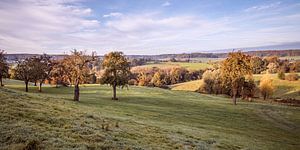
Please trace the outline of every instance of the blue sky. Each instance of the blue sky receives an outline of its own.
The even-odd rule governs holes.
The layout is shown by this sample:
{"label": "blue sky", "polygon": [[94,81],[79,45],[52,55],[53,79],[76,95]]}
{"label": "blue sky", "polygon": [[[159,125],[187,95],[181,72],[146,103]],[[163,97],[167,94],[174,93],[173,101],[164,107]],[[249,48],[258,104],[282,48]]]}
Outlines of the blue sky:
{"label": "blue sky", "polygon": [[0,0],[0,49],[4,49],[9,53],[48,53],[53,54],[62,53],[66,53],[75,48],[80,50],[95,51],[101,55],[111,51],[122,51],[126,54],[150,54],[196,52],[248,47],[256,47],[270,45],[276,45],[300,42],[300,1],[294,0],[283,0],[279,1],[275,0],[220,0]]}

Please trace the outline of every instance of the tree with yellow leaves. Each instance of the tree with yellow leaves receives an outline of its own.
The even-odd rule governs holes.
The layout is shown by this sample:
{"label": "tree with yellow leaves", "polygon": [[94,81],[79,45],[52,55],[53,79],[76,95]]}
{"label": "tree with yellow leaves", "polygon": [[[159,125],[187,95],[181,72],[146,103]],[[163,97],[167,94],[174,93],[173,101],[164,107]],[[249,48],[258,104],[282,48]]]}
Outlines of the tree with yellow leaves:
{"label": "tree with yellow leaves", "polygon": [[273,81],[272,77],[268,74],[266,74],[261,78],[259,86],[261,94],[262,94],[264,100],[266,100],[268,97],[272,95],[275,89],[275,88],[272,82]]}

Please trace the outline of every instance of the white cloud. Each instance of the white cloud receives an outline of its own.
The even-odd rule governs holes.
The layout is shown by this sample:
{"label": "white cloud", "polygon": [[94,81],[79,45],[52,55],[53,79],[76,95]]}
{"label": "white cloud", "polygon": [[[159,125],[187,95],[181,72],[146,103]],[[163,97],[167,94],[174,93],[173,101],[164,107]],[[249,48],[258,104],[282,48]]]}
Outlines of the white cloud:
{"label": "white cloud", "polygon": [[21,1],[0,1],[0,38],[3,40],[0,40],[1,48],[16,52],[39,52],[52,49],[60,49],[62,45],[72,44],[73,39],[69,38],[70,35],[87,30],[94,29],[100,27],[100,22],[97,20],[84,18],[91,15],[92,11],[90,8],[86,8],[80,5],[66,5],[67,2],[76,2],[72,0],[38,1],[30,0],[23,0]]}
{"label": "white cloud", "polygon": [[168,1],[165,2],[161,5],[164,7],[170,6],[172,4]]}
{"label": "white cloud", "polygon": [[262,5],[255,6],[245,9],[245,13],[246,12],[261,11],[275,8],[280,7],[278,6],[282,3],[280,2],[277,2],[273,3]]}
{"label": "white cloud", "polygon": [[113,17],[119,17],[123,15],[122,13],[116,12],[111,12],[111,13],[103,15],[104,18]]}

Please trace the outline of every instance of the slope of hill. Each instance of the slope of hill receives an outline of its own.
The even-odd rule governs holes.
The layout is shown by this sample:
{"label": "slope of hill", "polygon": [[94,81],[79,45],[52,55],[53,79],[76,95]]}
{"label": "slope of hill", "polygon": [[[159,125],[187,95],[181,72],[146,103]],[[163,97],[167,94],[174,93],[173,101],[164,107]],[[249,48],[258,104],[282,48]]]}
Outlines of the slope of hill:
{"label": "slope of hill", "polygon": [[44,87],[44,93],[37,93],[37,87],[30,87],[30,93],[25,93],[21,91],[25,87],[19,82],[9,81],[7,86],[0,88],[0,147],[4,149],[40,148],[53,149],[174,149],[276,149],[300,149],[299,139],[300,135],[299,127],[300,121],[300,108],[267,104],[240,102],[234,107],[229,99],[190,92],[165,90],[156,88],[134,87],[118,91],[120,101],[111,101],[111,90],[110,86],[88,85],[81,86],[81,102],[72,102],[73,88],[64,88]]}
{"label": "slope of hill", "polygon": [[186,91],[190,91],[194,92],[198,91],[201,85],[204,84],[202,80],[194,80],[196,81],[191,81],[177,84],[171,85],[171,90]]}

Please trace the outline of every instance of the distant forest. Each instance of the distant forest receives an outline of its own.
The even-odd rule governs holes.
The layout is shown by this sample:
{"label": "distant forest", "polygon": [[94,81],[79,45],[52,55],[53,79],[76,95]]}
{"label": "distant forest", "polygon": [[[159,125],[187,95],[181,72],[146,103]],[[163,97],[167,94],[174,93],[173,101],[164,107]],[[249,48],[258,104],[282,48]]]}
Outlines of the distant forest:
{"label": "distant forest", "polygon": [[[128,58],[133,59],[138,59],[157,60],[174,58],[179,59],[198,58],[223,58],[227,57],[228,53],[183,53],[181,54],[170,54],[150,55],[126,55]],[[252,51],[248,51],[244,53],[254,56],[264,57],[269,56],[276,56],[280,57],[293,56],[300,56],[300,49],[297,49],[293,50],[266,50]],[[8,61],[13,61],[20,60],[35,56],[39,56],[39,54],[7,54],[5,55]],[[51,55],[52,59],[56,59],[57,60],[62,59],[67,55]],[[102,58],[101,54],[99,57]]]}

